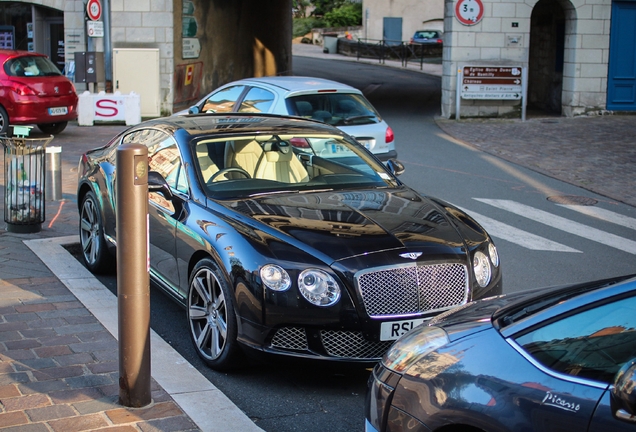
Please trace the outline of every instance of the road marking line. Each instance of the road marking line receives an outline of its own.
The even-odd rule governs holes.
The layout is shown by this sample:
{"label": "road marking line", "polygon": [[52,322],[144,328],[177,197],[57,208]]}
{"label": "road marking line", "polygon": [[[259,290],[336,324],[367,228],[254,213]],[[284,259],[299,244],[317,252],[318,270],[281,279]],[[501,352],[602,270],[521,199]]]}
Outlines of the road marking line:
{"label": "road marking line", "polygon": [[473,199],[513,213],[566,232],[611,247],[636,255],[636,241],[628,239],[561,217],[539,209],[509,200],[502,200],[473,198]]}
{"label": "road marking line", "polygon": [[539,236],[477,213],[473,211],[462,209],[477,221],[491,236],[505,240],[531,250],[582,253],[582,252],[567,246]]}
{"label": "road marking line", "polygon": [[573,210],[598,219],[636,230],[636,219],[601,208],[578,205],[569,205],[557,204],[561,207]]}

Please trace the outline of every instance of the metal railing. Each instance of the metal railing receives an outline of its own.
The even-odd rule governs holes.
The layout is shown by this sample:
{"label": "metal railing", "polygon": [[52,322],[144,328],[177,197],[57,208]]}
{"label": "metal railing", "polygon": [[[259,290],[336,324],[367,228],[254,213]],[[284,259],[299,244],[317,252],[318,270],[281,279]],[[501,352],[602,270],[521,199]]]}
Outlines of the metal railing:
{"label": "metal railing", "polygon": [[421,70],[426,59],[435,58],[441,58],[442,54],[442,49],[441,45],[431,45],[413,44],[408,42],[395,40],[387,40],[359,39],[356,41],[351,41],[344,39],[339,39],[339,50],[354,52],[358,60],[361,58],[377,58],[380,64],[384,64],[386,60],[397,60],[401,61],[402,67],[406,67],[409,61],[419,61]]}

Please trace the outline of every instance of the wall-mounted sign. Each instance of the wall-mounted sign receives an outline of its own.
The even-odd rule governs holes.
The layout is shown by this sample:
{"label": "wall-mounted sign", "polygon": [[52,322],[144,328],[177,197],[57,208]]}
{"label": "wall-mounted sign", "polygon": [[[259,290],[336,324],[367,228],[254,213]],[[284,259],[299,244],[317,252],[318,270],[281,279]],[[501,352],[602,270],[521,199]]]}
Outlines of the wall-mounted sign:
{"label": "wall-mounted sign", "polygon": [[190,64],[186,66],[186,70],[184,82],[184,85],[191,85],[193,80],[194,70],[194,64]]}
{"label": "wall-mounted sign", "polygon": [[198,38],[182,38],[182,58],[184,59],[199,58],[201,47],[200,42]]}
{"label": "wall-mounted sign", "polygon": [[456,17],[462,24],[467,25],[474,25],[480,22],[483,17],[484,12],[484,8],[483,4],[481,0],[458,0],[456,5],[455,12]]}

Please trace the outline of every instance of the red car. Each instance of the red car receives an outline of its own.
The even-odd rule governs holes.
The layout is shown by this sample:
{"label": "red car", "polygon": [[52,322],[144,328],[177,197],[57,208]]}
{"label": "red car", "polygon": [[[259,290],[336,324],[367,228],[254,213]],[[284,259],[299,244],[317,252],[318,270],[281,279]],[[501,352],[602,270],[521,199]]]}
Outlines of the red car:
{"label": "red car", "polygon": [[0,120],[0,134],[6,133],[10,125],[36,124],[41,131],[48,134],[57,134],[63,131],[69,121],[77,119],[77,108],[78,98],[73,83],[62,74],[54,63],[45,55],[33,52],[10,50],[0,50]]}

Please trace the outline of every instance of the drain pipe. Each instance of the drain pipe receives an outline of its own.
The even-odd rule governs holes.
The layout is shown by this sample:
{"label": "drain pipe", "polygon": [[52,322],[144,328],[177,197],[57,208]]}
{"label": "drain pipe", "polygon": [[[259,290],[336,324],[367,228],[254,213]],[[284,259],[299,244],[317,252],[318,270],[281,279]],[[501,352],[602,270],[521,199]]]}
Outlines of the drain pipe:
{"label": "drain pipe", "polygon": [[110,0],[102,0],[104,28],[104,65],[105,89],[106,93],[113,93],[113,79],[112,56],[111,26],[110,7]]}

